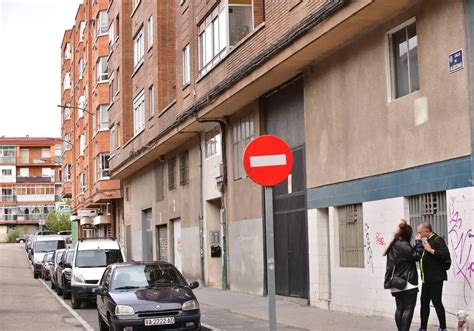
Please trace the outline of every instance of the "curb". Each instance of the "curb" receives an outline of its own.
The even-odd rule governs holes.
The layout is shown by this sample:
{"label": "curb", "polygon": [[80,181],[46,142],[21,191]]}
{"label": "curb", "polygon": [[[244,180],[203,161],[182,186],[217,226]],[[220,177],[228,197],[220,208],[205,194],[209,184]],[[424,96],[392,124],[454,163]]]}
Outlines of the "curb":
{"label": "curb", "polygon": [[221,329],[217,328],[207,324],[203,323],[201,323],[201,331],[221,331]]}

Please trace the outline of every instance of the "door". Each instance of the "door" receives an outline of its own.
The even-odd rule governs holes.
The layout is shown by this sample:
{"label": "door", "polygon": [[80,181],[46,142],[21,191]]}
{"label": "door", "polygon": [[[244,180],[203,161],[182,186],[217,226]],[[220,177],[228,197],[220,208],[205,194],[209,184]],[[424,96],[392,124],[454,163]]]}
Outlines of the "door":
{"label": "door", "polygon": [[144,261],[149,261],[153,260],[153,239],[152,216],[152,208],[142,211],[142,257]]}
{"label": "door", "polygon": [[173,260],[175,267],[182,271],[182,248],[181,227],[181,223],[180,219],[177,219],[172,221],[173,227]]}
{"label": "door", "polygon": [[166,224],[164,225],[160,225],[156,227],[156,246],[157,250],[156,255],[158,260],[163,261],[168,261],[168,229]]}
{"label": "door", "polygon": [[304,114],[304,105],[303,80],[299,78],[286,84],[262,99],[262,104],[265,115],[267,133],[276,135],[286,141],[292,150],[294,161],[293,169],[287,180],[275,187],[273,193],[274,215],[276,293],[280,295],[308,298],[309,281],[308,252],[307,211],[306,202],[306,190]]}

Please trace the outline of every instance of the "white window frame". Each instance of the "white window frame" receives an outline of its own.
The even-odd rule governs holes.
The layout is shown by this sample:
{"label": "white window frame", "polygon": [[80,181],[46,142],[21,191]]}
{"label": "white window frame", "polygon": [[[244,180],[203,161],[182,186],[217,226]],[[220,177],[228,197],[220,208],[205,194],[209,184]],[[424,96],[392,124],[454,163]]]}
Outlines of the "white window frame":
{"label": "white window frame", "polygon": [[70,89],[71,87],[71,81],[70,74],[71,73],[67,72],[64,77],[63,86],[64,90]]}
{"label": "white window frame", "polygon": [[115,152],[117,148],[117,143],[116,130],[116,126],[114,125],[113,124],[110,128],[110,152],[112,156]]}
{"label": "white window frame", "polygon": [[82,58],[80,58],[78,62],[79,81],[81,78],[82,80],[84,76],[85,66],[84,59]]}
{"label": "white window frame", "polygon": [[[393,62],[392,45],[391,47],[392,40],[391,36],[400,30],[405,28],[410,25],[416,22],[416,17],[413,17],[408,20],[404,22],[392,29],[387,32],[385,38],[385,46],[386,68],[386,78],[387,90],[387,103],[389,103],[399,99],[416,92],[417,90],[407,94],[407,95],[397,98],[395,96],[395,87],[393,65],[392,67]],[[418,36],[418,30],[417,32],[417,38]]]}
{"label": "white window frame", "polygon": [[134,136],[138,135],[139,134],[144,130],[145,126],[145,105],[144,90],[143,90],[134,98],[133,105],[133,128]]}
{"label": "white window frame", "polygon": [[111,52],[113,48],[112,46],[114,45],[115,41],[115,18],[110,24],[108,30],[108,37],[109,51]]}
{"label": "white window frame", "polygon": [[80,194],[82,194],[86,192],[87,190],[86,176],[85,173],[80,173],[79,176],[79,184]]}
{"label": "white window frame", "polygon": [[151,85],[148,90],[149,102],[149,115],[150,117],[154,115],[155,113],[155,90],[154,85]]}
{"label": "white window frame", "polygon": [[142,26],[134,38],[134,68],[136,68],[143,63],[144,59],[144,49],[145,51],[144,44],[144,33],[143,28]]}
{"label": "white window frame", "polygon": [[[109,105],[105,104],[102,104],[98,106],[97,111],[97,127],[98,131],[105,131],[109,130],[109,122],[108,109]],[[106,117],[106,121],[105,122],[104,117]]]}
{"label": "white window frame", "polygon": [[[110,157],[109,153],[99,153],[96,158],[97,166],[97,178],[98,180],[109,179],[110,177],[110,165],[109,161]],[[104,167],[104,163],[109,163],[108,167]]]}
{"label": "white window frame", "polygon": [[42,148],[41,153],[41,158],[51,158],[51,152],[50,148]]}
{"label": "white window frame", "polygon": [[96,65],[97,77],[97,82],[99,83],[108,82],[109,77],[108,68],[107,57],[103,56],[98,58]]}
{"label": "white window frame", "polygon": [[77,104],[78,110],[78,118],[82,118],[84,115],[84,110],[86,106],[86,103],[85,98],[83,95],[79,97],[78,102],[78,106]]}
{"label": "white window frame", "polygon": [[54,173],[51,168],[45,167],[47,168],[42,168],[42,177],[52,177],[52,173]]}
{"label": "white window frame", "polygon": [[97,18],[96,23],[97,21],[97,36],[99,36],[106,35],[108,32],[108,15],[106,10],[103,10],[98,12]]}
{"label": "white window frame", "polygon": [[147,44],[148,50],[151,48],[152,48],[154,40],[154,21],[153,16],[148,17],[147,25],[148,39],[147,37],[148,46]]}
{"label": "white window frame", "polygon": [[84,41],[84,37],[86,25],[84,21],[82,21],[80,22],[79,35],[79,42],[80,42]]}
{"label": "white window frame", "polygon": [[189,43],[183,48],[182,53],[182,57],[183,63],[182,67],[183,73],[183,80],[182,82],[184,87],[190,83],[191,68],[190,70],[190,45]]}
{"label": "white window frame", "polygon": [[80,156],[84,156],[84,152],[86,147],[85,138],[84,134],[81,134],[79,138],[80,150]]}
{"label": "white window frame", "polygon": [[71,59],[71,47],[69,42],[67,42],[64,51],[64,59],[68,60]]}
{"label": "white window frame", "polygon": [[20,177],[29,177],[29,168],[20,168]]}

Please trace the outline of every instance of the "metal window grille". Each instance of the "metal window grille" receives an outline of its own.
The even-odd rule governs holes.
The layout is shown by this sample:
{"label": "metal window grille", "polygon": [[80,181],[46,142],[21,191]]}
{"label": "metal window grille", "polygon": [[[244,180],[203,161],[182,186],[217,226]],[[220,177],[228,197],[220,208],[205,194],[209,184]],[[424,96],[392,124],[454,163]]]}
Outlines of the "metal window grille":
{"label": "metal window grille", "polygon": [[359,268],[364,268],[364,245],[363,222],[362,204],[355,204],[337,207],[339,222],[339,239],[340,261],[340,267]]}
{"label": "metal window grille", "polygon": [[180,184],[181,186],[186,185],[189,183],[189,155],[188,150],[180,155]]}
{"label": "metal window grille", "polygon": [[174,157],[168,160],[168,186],[169,190],[173,190],[176,189],[176,157]]}
{"label": "metal window grille", "polygon": [[409,218],[415,233],[418,225],[424,222],[429,222],[432,226],[434,232],[445,239],[447,239],[447,210],[446,191],[432,193],[422,194],[408,197],[409,201]]}

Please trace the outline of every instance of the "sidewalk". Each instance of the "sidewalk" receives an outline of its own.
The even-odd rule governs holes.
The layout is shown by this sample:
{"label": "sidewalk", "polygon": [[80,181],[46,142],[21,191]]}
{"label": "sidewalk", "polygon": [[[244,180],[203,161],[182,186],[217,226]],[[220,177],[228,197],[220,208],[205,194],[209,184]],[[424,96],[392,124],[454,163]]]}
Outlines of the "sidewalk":
{"label": "sidewalk", "polygon": [[[201,305],[202,321],[207,329],[230,330],[268,330],[267,298],[265,297],[242,294],[229,291],[222,291],[215,288],[204,287],[193,290]],[[278,330],[319,330],[323,331],[340,330],[381,330],[385,331],[396,330],[395,321],[385,318],[359,315],[355,314],[323,310],[308,306],[305,300],[283,297],[277,297],[277,314]],[[412,330],[416,330],[416,321],[412,326]]]}

